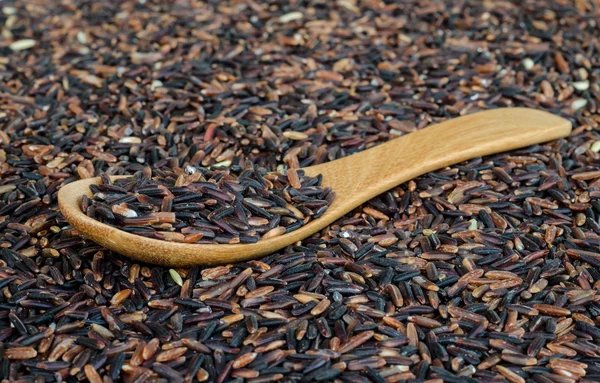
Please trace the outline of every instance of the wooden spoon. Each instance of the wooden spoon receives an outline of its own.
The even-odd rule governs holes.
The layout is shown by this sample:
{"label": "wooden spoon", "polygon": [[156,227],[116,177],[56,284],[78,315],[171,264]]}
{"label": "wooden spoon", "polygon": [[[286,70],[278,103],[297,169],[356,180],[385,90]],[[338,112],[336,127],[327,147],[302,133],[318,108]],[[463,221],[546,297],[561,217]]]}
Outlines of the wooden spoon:
{"label": "wooden spoon", "polygon": [[375,147],[341,159],[303,169],[308,176],[323,175],[323,185],[332,187],[337,196],[327,211],[319,218],[298,229],[283,235],[262,240],[252,244],[185,244],[147,238],[126,232],[102,223],[87,216],[81,210],[80,203],[82,194],[92,195],[89,185],[100,183],[100,178],[86,179],[67,184],[60,189],[58,199],[62,213],[69,222],[84,235],[99,244],[114,251],[142,261],[166,266],[183,267],[199,264],[208,265],[231,263],[247,260],[271,253],[310,236],[370,199],[402,183],[425,173],[480,156],[488,155],[541,143],[567,136],[571,130],[571,123],[567,120],[543,111],[523,108],[505,108],[476,113],[440,123],[384,143]]}

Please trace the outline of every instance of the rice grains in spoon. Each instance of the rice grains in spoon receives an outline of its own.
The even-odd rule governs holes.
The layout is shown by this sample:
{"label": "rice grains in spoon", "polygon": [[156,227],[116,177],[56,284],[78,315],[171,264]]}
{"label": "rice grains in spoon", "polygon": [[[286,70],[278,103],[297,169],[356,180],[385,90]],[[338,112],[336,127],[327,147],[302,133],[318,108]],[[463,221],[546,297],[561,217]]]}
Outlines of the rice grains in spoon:
{"label": "rice grains in spoon", "polygon": [[275,237],[294,230],[321,216],[336,196],[332,189],[321,187],[322,176],[307,177],[302,170],[288,169],[287,175],[277,172],[267,173],[265,169],[252,168],[235,171],[231,169],[217,170],[201,167],[188,166],[171,170],[153,170],[147,168],[131,177],[112,180],[107,175],[101,176],[101,183],[89,185],[93,197],[82,196],[81,209],[91,218],[128,232],[150,238],[183,243],[217,244],[255,243],[260,240]]}

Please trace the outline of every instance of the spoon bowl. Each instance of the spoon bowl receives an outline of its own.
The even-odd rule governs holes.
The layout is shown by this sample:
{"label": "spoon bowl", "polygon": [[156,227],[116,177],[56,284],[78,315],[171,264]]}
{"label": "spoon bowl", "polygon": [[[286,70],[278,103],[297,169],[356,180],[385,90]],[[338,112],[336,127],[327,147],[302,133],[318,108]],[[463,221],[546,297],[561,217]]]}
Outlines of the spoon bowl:
{"label": "spoon bowl", "polygon": [[[58,200],[61,212],[70,224],[88,238],[109,249],[137,260],[159,265],[175,267],[188,267],[194,265],[211,265],[231,263],[253,259],[276,251],[310,236],[370,199],[402,183],[431,171],[474,158],[529,146],[568,136],[571,130],[571,123],[567,120],[543,111],[524,108],[502,108],[472,114],[443,122],[389,141],[375,147],[338,160],[301,169],[309,176],[323,175],[322,185],[330,187],[338,195],[322,216],[291,232],[275,237],[260,240],[252,244],[187,244],[148,238],[123,231],[88,217],[81,209],[81,199],[84,194],[91,197],[90,185],[100,183],[100,177],[81,180],[64,185],[59,191]],[[115,176],[114,179],[129,176]]]}

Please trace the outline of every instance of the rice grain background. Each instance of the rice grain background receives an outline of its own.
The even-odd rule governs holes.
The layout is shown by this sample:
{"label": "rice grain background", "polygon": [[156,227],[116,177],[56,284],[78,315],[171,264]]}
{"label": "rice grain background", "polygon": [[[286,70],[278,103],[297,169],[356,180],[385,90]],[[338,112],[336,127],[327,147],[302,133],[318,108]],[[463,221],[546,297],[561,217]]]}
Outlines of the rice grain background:
{"label": "rice grain background", "polygon": [[[556,1],[378,1],[120,1],[3,1],[0,26],[0,372],[2,382],[308,382],[524,382],[555,383],[600,381],[600,268],[600,145],[598,105],[600,101],[600,3],[596,0]],[[475,160],[424,175],[377,197],[302,243],[255,261],[206,269],[172,270],[136,263],[87,241],[60,216],[55,195],[61,186],[81,178],[198,166],[257,167],[280,171],[334,160],[448,118],[504,105],[540,108],[570,119],[576,128],[568,139]]]}

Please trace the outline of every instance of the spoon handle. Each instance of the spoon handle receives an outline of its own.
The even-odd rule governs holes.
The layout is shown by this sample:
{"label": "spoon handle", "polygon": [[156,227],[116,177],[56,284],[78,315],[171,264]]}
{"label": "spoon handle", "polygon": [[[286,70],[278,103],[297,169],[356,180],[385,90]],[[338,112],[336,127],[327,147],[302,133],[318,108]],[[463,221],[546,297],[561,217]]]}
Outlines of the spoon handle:
{"label": "spoon handle", "polygon": [[310,175],[323,174],[323,184],[332,187],[338,196],[325,215],[341,216],[374,197],[402,183],[428,172],[477,157],[511,150],[545,142],[567,136],[571,130],[571,123],[567,120],[546,112],[527,108],[502,108],[477,113],[446,121],[384,143],[378,146],[338,160],[320,165],[304,168],[306,174]]}

